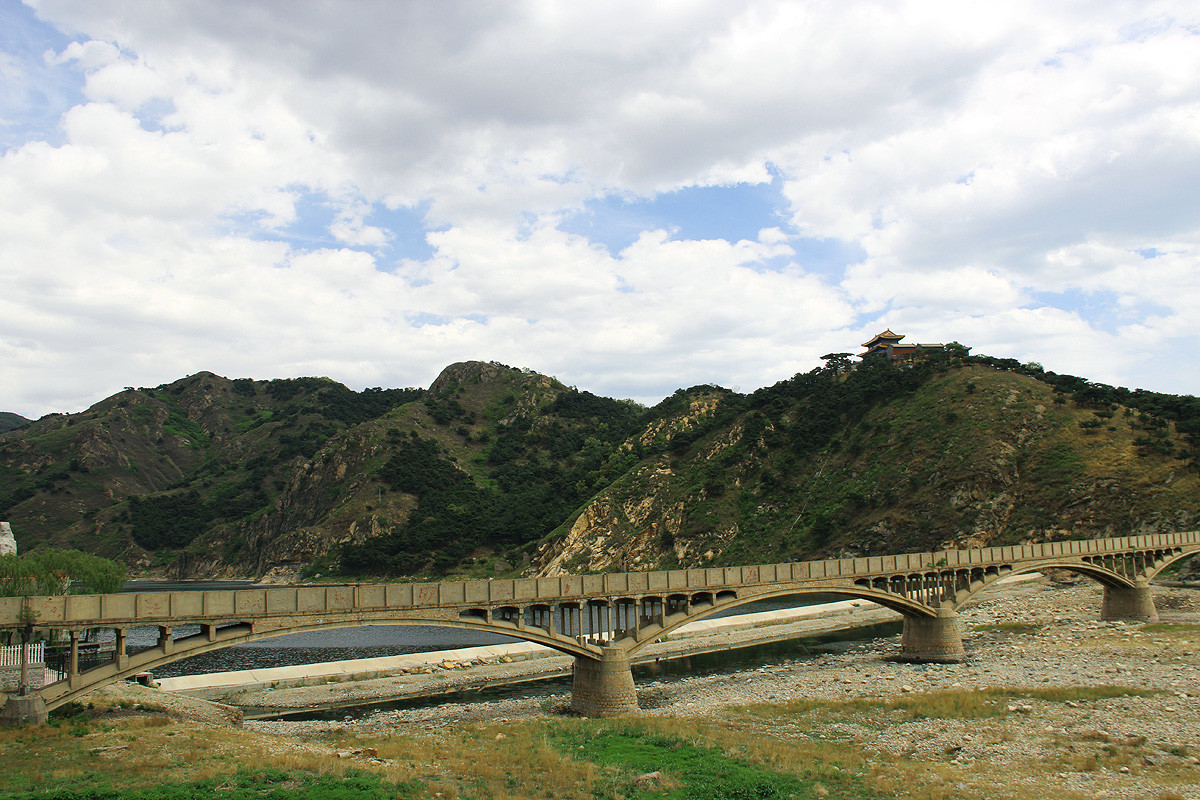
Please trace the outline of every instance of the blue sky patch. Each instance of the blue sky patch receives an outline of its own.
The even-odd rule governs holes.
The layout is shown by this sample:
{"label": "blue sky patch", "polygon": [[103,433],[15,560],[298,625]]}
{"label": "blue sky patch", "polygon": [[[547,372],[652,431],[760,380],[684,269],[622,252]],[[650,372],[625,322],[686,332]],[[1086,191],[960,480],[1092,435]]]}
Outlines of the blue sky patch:
{"label": "blue sky patch", "polygon": [[583,212],[568,217],[558,226],[560,230],[585,237],[616,254],[636,241],[643,231],[664,229],[676,240],[722,239],[733,242],[745,239],[757,240],[760,229],[772,227],[786,228],[787,222],[784,212],[789,205],[779,190],[778,181],[759,184],[741,183],[729,186],[691,187],[645,199],[628,200],[614,195],[589,202]]}
{"label": "blue sky patch", "polygon": [[1117,336],[1120,326],[1138,322],[1155,315],[1170,316],[1173,312],[1168,308],[1147,302],[1132,303],[1122,303],[1118,293],[1111,291],[1086,292],[1076,287],[1062,292],[1032,292],[1036,305],[1048,306],[1075,313],[1092,327]]}
{"label": "blue sky patch", "polygon": [[173,99],[165,98],[153,98],[144,103],[136,110],[135,115],[141,128],[146,131],[155,132],[165,130],[164,119],[177,110]]}
{"label": "blue sky patch", "polygon": [[834,238],[793,237],[787,242],[795,251],[795,255],[789,259],[806,272],[835,276],[840,279],[844,273],[845,267],[865,261],[868,252],[856,242],[849,242]]}
{"label": "blue sky patch", "polygon": [[227,215],[228,232],[248,236],[259,241],[281,241],[298,250],[309,251],[324,249],[352,249],[370,253],[375,256],[380,265],[388,267],[403,259],[426,260],[434,256],[434,250],[427,241],[424,220],[427,206],[423,205],[416,208],[401,207],[393,210],[377,202],[364,220],[364,224],[384,229],[391,237],[388,243],[382,247],[349,244],[338,239],[331,233],[331,227],[337,219],[339,206],[332,202],[324,192],[304,192],[294,201],[295,219],[283,228],[272,228],[264,226],[265,215],[256,212]]}
{"label": "blue sky patch", "polygon": [[449,323],[452,319],[448,316],[434,314],[426,312],[419,312],[417,313],[404,315],[406,320],[412,327],[418,328],[428,326],[441,326]]}
{"label": "blue sky patch", "polygon": [[38,19],[31,8],[19,2],[0,3],[0,51],[13,62],[13,72],[6,70],[1,74],[6,85],[0,96],[0,149],[7,151],[31,141],[45,141],[54,146],[60,146],[65,140],[58,123],[64,112],[85,100],[83,94],[84,76],[74,65],[46,63],[45,51],[61,52],[74,40]]}
{"label": "blue sky patch", "polygon": [[372,213],[365,218],[366,224],[379,227],[388,231],[392,237],[388,245],[383,250],[381,260],[393,262],[405,259],[423,261],[432,258],[435,252],[425,236],[429,232],[424,223],[429,206],[427,201],[414,208],[402,206],[392,210],[381,204],[374,204]]}

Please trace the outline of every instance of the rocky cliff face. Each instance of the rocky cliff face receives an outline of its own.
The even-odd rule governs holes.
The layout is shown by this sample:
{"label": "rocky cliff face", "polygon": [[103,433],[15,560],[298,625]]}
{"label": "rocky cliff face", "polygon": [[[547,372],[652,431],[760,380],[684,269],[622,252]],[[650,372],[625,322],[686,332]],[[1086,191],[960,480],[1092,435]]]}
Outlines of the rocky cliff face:
{"label": "rocky cliff face", "polygon": [[[540,545],[532,560],[530,573],[545,577],[579,572],[630,571],[682,564],[696,565],[709,562],[739,535],[736,521],[718,521],[703,532],[688,529],[688,521],[707,500],[710,488],[686,486],[686,476],[676,472],[673,456],[665,454],[648,458],[586,505],[563,532]],[[634,440],[641,449],[668,445],[672,436],[688,436],[699,430],[717,413],[722,401],[719,394],[705,392],[689,399],[681,411],[650,422]],[[743,425],[737,423],[710,436],[697,451],[697,461],[711,463],[741,439]]]}
{"label": "rocky cliff face", "polygon": [[247,527],[247,539],[258,560],[256,571],[274,580],[296,579],[305,567],[326,557],[339,546],[349,543],[359,544],[369,538],[389,534],[403,527],[417,504],[412,496],[388,491],[370,475],[386,450],[375,426],[365,426],[329,444],[310,461],[297,466],[288,484],[280,493],[271,512]]}

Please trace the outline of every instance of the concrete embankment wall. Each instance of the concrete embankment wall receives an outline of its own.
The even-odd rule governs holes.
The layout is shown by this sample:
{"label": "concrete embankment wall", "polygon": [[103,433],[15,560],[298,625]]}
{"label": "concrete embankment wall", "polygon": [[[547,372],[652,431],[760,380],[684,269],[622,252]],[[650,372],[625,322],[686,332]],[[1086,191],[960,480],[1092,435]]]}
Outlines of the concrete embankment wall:
{"label": "concrete embankment wall", "polygon": [[[517,661],[563,656],[559,651],[531,642],[512,643],[373,658],[186,676],[159,679],[158,684],[164,690],[204,696],[227,693],[234,690],[271,686],[281,688],[347,680],[364,680],[406,672],[451,668],[478,662]],[[704,650],[703,637],[812,620],[846,618],[846,626],[880,622],[897,615],[865,600],[849,600],[805,607],[762,612],[693,622],[672,632],[667,638],[671,641],[698,639],[696,650]]]}

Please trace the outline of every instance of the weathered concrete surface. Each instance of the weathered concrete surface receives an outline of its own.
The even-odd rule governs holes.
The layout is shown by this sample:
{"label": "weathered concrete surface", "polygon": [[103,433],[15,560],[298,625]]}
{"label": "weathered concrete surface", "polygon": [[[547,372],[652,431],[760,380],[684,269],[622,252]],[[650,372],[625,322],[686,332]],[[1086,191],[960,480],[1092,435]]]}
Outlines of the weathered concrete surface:
{"label": "weathered concrete surface", "polygon": [[13,726],[23,724],[39,725],[48,722],[48,712],[45,704],[41,696],[36,694],[22,696],[16,695],[10,696],[0,710],[0,726]]}
{"label": "weathered concrete surface", "polygon": [[961,631],[957,614],[951,609],[947,608],[939,611],[939,615],[933,618],[905,616],[902,640],[902,660],[932,663],[956,663],[964,660],[965,656]]}
{"label": "weathered concrete surface", "polygon": [[639,709],[628,653],[620,647],[606,647],[600,660],[582,657],[575,658],[571,707],[574,712],[587,717],[612,717],[633,713]]}
{"label": "weathered concrete surface", "polygon": [[1101,619],[1106,620],[1133,620],[1147,622],[1158,621],[1159,617],[1154,601],[1151,586],[1142,584],[1131,588],[1106,586],[1104,590]]}

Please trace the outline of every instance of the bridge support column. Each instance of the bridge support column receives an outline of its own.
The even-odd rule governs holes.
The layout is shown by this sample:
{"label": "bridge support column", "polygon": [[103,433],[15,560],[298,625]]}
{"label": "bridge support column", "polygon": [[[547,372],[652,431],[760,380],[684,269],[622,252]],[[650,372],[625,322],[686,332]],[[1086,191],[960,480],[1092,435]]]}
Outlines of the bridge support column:
{"label": "bridge support column", "polygon": [[581,715],[589,717],[613,717],[637,711],[638,706],[628,653],[621,647],[604,647],[601,660],[579,656],[575,657],[571,709]]}
{"label": "bridge support column", "polygon": [[172,634],[173,628],[169,626],[159,626],[158,647],[166,654],[172,653],[173,645]]}
{"label": "bridge support column", "polygon": [[1146,584],[1139,584],[1133,587],[1123,587],[1105,586],[1101,616],[1101,620],[1135,620],[1155,623],[1159,619],[1150,586]]}
{"label": "bridge support column", "polygon": [[917,662],[956,663],[966,659],[957,614],[953,607],[945,606],[938,609],[937,617],[922,617],[905,615],[903,623],[901,660]]}
{"label": "bridge support column", "polygon": [[119,669],[123,669],[126,665],[128,656],[127,651],[127,628],[114,628],[115,641],[114,646],[114,661]]}
{"label": "bridge support column", "polygon": [[78,676],[79,670],[79,653],[80,631],[75,629],[68,630],[70,641],[70,649],[68,669],[67,671],[69,686],[76,689],[80,684],[80,680]]}

